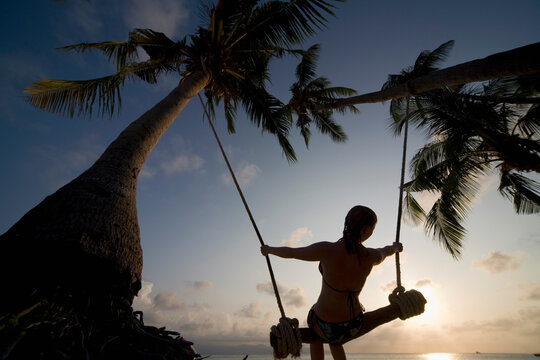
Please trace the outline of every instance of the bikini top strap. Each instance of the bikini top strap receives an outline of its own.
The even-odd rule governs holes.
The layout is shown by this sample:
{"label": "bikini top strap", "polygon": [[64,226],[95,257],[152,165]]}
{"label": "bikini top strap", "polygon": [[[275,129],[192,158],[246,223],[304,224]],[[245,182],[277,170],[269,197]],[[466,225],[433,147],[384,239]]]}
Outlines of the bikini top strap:
{"label": "bikini top strap", "polygon": [[319,270],[322,276],[323,282],[331,289],[337,292],[344,293],[350,293],[355,294],[361,292],[359,291],[347,290],[343,290],[337,289],[328,283],[324,276],[322,265],[322,263],[319,263]]}

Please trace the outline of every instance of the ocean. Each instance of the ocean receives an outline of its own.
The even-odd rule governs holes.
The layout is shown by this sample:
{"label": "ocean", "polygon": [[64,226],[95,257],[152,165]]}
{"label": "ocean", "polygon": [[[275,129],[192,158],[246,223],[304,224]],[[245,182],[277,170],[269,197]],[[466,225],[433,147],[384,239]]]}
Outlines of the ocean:
{"label": "ocean", "polygon": [[[411,354],[378,354],[347,354],[347,359],[350,360],[527,360],[540,359],[540,357],[536,357],[532,354],[493,354],[489,353],[467,354],[441,353]],[[246,355],[212,355],[208,360],[243,360]],[[274,360],[271,355],[249,355],[247,360]],[[297,360],[309,360],[309,354],[306,354]],[[331,356],[328,352],[325,356],[325,360],[332,360]]]}

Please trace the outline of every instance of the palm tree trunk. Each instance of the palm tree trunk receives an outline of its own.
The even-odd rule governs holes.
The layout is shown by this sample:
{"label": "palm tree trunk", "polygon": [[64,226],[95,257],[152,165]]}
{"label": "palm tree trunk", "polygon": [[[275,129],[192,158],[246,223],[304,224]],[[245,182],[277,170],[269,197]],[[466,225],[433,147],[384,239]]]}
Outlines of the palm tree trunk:
{"label": "palm tree trunk", "polygon": [[475,60],[432,72],[426,75],[413,79],[406,83],[387,89],[338,100],[326,107],[330,108],[338,108],[357,104],[382,102],[393,99],[412,96],[443,87],[450,87],[473,82],[484,81],[503,77],[532,74],[540,72],[540,42],[504,52],[494,54],[484,58]]}
{"label": "palm tree trunk", "polygon": [[136,188],[138,175],[147,157],[160,138],[191,98],[208,84],[209,75],[199,72],[187,77],[161,101],[122,131],[93,165],[81,175],[45,199],[21,218],[16,224],[0,237],[0,278],[9,290],[11,297],[0,300],[0,315],[7,313],[11,305],[15,305],[34,291],[62,287],[73,293],[96,294],[96,297],[126,299],[131,302],[140,288],[142,269],[142,253],[136,207]]}

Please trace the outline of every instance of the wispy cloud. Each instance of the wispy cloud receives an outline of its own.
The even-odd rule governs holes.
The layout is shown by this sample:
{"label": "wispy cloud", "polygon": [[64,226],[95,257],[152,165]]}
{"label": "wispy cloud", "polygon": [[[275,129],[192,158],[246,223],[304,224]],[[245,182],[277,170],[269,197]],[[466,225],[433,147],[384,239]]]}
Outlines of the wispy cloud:
{"label": "wispy cloud", "polygon": [[[303,289],[299,288],[289,288],[278,282],[277,284],[280,295],[286,305],[290,305],[296,307],[301,307],[306,306],[307,302]],[[263,283],[259,283],[256,287],[258,292],[266,293],[271,295],[275,295],[274,292],[273,287],[271,282],[267,282]]]}
{"label": "wispy cloud", "polygon": [[180,154],[166,159],[161,163],[161,167],[165,174],[170,175],[180,173],[190,172],[198,170],[202,168],[205,162],[203,158],[197,155],[191,154]]}
{"label": "wispy cloud", "polygon": [[[210,349],[236,348],[267,343],[269,313],[263,314],[262,305],[257,302],[251,302],[233,314],[217,311],[208,305],[196,302],[190,304],[182,302],[177,298],[175,293],[163,291],[152,297],[153,283],[143,281],[142,288],[133,303],[133,309],[143,311],[145,324],[161,327],[166,326],[169,330],[180,331],[189,341],[194,341],[197,349],[204,353],[210,353]],[[191,289],[207,289],[211,288],[211,283],[204,281],[194,281],[184,284]],[[252,321],[257,317],[262,321]]]}
{"label": "wispy cloud", "polygon": [[432,286],[433,284],[432,280],[428,279],[421,279],[423,280],[419,280],[415,283],[415,287],[422,288],[420,287]]}
{"label": "wispy cloud", "polygon": [[250,318],[252,319],[261,317],[262,314],[261,305],[259,302],[253,302],[243,307],[238,311],[234,314],[241,317]]}
{"label": "wispy cloud", "polygon": [[77,1],[75,2],[70,2],[69,6],[67,9],[67,18],[69,23],[76,28],[82,30],[86,34],[94,35],[98,34],[100,30],[103,26],[103,22],[100,20],[101,16],[98,12],[98,5],[93,1]]}
{"label": "wispy cloud", "polygon": [[[239,184],[243,187],[248,186],[257,176],[261,172],[258,166],[250,163],[244,162],[238,168],[235,172],[236,177]],[[223,173],[221,176],[222,181],[226,184],[231,184],[232,180],[231,176],[227,173]]]}
{"label": "wispy cloud", "polygon": [[155,296],[154,301],[155,306],[160,309],[169,310],[178,310],[185,309],[185,304],[181,302],[177,299],[177,294],[173,292],[164,291],[164,292],[159,293]]}
{"label": "wispy cloud", "polygon": [[520,267],[524,260],[527,256],[527,254],[522,252],[508,253],[497,251],[493,251],[483,258],[473,264],[474,267],[479,268],[486,272],[487,274],[492,275],[510,271],[516,270]]}
{"label": "wispy cloud", "polygon": [[308,241],[312,239],[313,235],[311,230],[310,230],[306,227],[299,227],[290,234],[287,239],[282,242],[283,245],[291,247],[297,247]]}
{"label": "wispy cloud", "polygon": [[210,290],[213,286],[212,282],[206,281],[189,281],[185,283],[187,287],[194,290],[198,292],[206,292]]}
{"label": "wispy cloud", "polygon": [[[418,288],[433,287],[433,281],[429,279],[422,279],[415,282],[414,283],[413,288],[418,289]],[[398,281],[394,280],[386,284],[380,286],[380,288],[383,292],[388,293],[392,292],[393,290],[397,288],[397,282]],[[404,283],[403,286],[408,289],[409,285],[409,284]]]}
{"label": "wispy cloud", "polygon": [[529,301],[540,301],[540,286],[537,284],[528,284],[526,285],[522,285],[521,287],[523,291],[524,295],[520,298],[520,300]]}
{"label": "wispy cloud", "polygon": [[189,17],[189,12],[184,1],[174,0],[155,0],[151,1],[143,0],[131,0],[124,3],[125,7],[122,12],[124,23],[130,28],[150,28],[156,31],[162,32],[171,37],[177,32],[179,27],[185,23]]}

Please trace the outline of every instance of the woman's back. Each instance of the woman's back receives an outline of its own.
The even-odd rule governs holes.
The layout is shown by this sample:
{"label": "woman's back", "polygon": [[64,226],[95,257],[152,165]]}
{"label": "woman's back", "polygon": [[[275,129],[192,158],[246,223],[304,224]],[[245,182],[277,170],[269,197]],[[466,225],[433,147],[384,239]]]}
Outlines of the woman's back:
{"label": "woman's back", "polygon": [[370,254],[370,250],[363,247],[359,247],[359,254],[348,253],[345,244],[343,240],[339,240],[327,249],[328,251],[325,257],[321,262],[322,283],[321,292],[318,300],[314,307],[315,311],[320,318],[326,321],[333,322],[347,321],[363,310],[358,300],[358,296],[363,288],[367,277],[370,273],[374,263]]}

